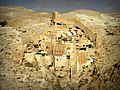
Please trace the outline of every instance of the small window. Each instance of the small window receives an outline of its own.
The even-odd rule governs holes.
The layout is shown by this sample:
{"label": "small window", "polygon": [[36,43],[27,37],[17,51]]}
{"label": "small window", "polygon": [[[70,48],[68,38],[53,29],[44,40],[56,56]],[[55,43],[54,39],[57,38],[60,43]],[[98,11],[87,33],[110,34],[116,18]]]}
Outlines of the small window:
{"label": "small window", "polygon": [[76,32],[77,32],[77,30],[73,30]]}
{"label": "small window", "polygon": [[53,22],[53,25],[55,25],[55,22]]}
{"label": "small window", "polygon": [[77,25],[76,28],[76,29],[80,29]]}
{"label": "small window", "polygon": [[46,46],[46,50],[47,49],[50,47]]}
{"label": "small window", "polygon": [[63,25],[61,23],[57,23],[57,25]]}
{"label": "small window", "polygon": [[67,55],[67,59],[70,59],[70,55]]}
{"label": "small window", "polygon": [[79,41],[80,40],[76,40],[77,44]]}
{"label": "small window", "polygon": [[82,46],[85,47],[85,45]]}
{"label": "small window", "polygon": [[83,35],[79,35],[81,39],[82,36]]}
{"label": "small window", "polygon": [[42,50],[39,50],[40,53]]}
{"label": "small window", "polygon": [[84,30],[80,30],[84,33],[85,33]]}
{"label": "small window", "polygon": [[78,50],[82,50],[86,51],[86,48],[81,48]]}
{"label": "small window", "polygon": [[89,45],[85,45],[87,46],[85,47],[92,48],[92,45],[90,44]]}

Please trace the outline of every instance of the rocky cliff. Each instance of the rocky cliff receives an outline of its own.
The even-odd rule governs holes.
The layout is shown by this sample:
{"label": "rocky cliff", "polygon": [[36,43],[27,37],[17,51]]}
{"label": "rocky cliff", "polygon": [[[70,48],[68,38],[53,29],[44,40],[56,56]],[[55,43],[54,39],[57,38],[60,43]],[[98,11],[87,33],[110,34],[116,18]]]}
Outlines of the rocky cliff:
{"label": "rocky cliff", "polygon": [[0,26],[0,90],[120,90],[120,57],[120,24],[120,17],[119,19],[120,14],[118,13],[114,14],[106,13],[102,13],[94,11],[86,10],[78,10],[62,14],[63,17],[66,17],[80,21],[83,25],[89,29],[94,33],[96,33],[97,39],[96,57],[94,59],[94,63],[87,67],[84,67],[81,72],[76,74],[71,81],[69,78],[64,79],[60,80],[61,78],[62,77],[57,77],[55,73],[52,72],[46,67],[37,68],[37,63],[34,63],[34,65],[26,65],[22,64],[22,63],[26,47],[26,45],[35,40],[39,37],[40,34],[45,32],[45,29],[49,27],[51,23],[51,14],[50,14],[46,12],[37,12],[27,9],[20,7],[5,7],[1,6],[0,9],[0,22],[6,21],[8,23],[3,26]]}

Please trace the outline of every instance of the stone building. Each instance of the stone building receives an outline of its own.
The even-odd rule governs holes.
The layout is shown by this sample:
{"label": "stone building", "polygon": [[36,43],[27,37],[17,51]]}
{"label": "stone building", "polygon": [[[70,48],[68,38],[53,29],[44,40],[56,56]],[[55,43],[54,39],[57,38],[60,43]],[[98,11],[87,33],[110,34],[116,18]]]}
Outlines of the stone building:
{"label": "stone building", "polygon": [[[44,58],[44,63],[47,61],[51,62],[54,68],[57,69],[59,67],[66,67],[64,68],[69,69],[71,74],[74,74],[81,69],[82,64],[86,63],[90,55],[94,55],[94,51],[96,47],[95,40],[95,35],[87,28],[80,22],[74,19],[71,19],[63,17],[62,16],[61,14],[57,12],[53,12],[52,15],[51,26],[44,30],[46,31],[39,36],[40,38],[37,40],[39,44],[39,51],[40,55],[42,54]],[[40,60],[39,55],[35,55],[39,58]],[[46,52],[47,53],[42,53],[42,52]],[[47,64],[47,63],[45,64],[46,66]],[[49,59],[51,60],[48,60]]]}
{"label": "stone building", "polygon": [[[79,63],[77,64],[78,66],[82,64],[86,63],[86,59],[88,58],[90,54],[95,54],[88,51],[94,51],[95,49],[95,43],[94,45],[95,39],[95,35],[88,29],[83,25],[81,23],[77,23],[76,20],[71,20],[67,18],[64,18],[59,14],[55,12],[53,12],[54,14],[54,20],[56,24],[52,24],[54,25],[52,26],[56,28],[54,30],[58,32],[59,32],[58,34],[59,38],[61,38],[60,42],[64,41],[64,46],[65,48],[64,49],[60,48],[64,51],[61,51],[65,53],[63,54],[66,55],[66,58],[71,59],[76,61],[73,61]],[[65,30],[62,31],[64,32],[60,33],[60,32],[61,28],[62,30],[63,28],[60,27],[64,26]],[[68,25],[72,25],[72,29],[70,26]],[[61,56],[63,55],[62,53]],[[58,14],[58,18],[57,16]],[[66,33],[66,37],[65,35]],[[58,49],[59,51],[59,48]]]}

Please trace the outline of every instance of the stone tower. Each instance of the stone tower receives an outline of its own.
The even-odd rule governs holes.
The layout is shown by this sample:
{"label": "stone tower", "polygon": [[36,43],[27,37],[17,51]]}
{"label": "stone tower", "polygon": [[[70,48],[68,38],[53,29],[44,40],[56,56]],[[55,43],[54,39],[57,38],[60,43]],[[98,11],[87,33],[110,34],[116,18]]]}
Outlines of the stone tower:
{"label": "stone tower", "polygon": [[55,11],[53,12],[52,13],[52,24],[55,25],[56,25],[56,21],[58,18],[59,14],[60,13]]}

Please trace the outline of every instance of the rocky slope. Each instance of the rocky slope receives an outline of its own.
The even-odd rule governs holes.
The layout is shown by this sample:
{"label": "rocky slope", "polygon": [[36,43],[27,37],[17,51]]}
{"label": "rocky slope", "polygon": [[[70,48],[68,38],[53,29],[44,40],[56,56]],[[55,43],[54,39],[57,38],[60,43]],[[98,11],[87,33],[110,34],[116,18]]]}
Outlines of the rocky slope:
{"label": "rocky slope", "polygon": [[[76,19],[78,20],[93,32],[96,33],[97,37],[98,46],[96,52],[96,59],[95,57],[94,62],[91,66],[87,67],[86,67],[71,80],[67,79],[63,80],[64,83],[61,83],[54,73],[51,73],[47,68],[43,67],[40,68],[23,65],[21,65],[21,60],[23,60],[23,57],[25,49],[25,45],[29,43],[33,38],[33,37],[37,36],[43,32],[44,32],[45,28],[49,27],[50,26],[50,22],[51,14],[49,14],[45,12],[37,12],[23,8],[19,7],[2,7],[1,5],[0,10],[0,20],[3,21],[7,21],[7,25],[5,25],[5,27],[0,26],[0,90],[120,90],[120,57],[119,58],[120,52],[119,53],[120,47],[120,21],[119,14],[118,14],[114,16],[114,14],[106,14],[94,11],[86,10],[78,10],[67,13],[61,14],[64,16],[70,18]],[[44,77],[46,79],[41,79]]]}
{"label": "rocky slope", "polygon": [[[92,80],[90,87],[92,86],[94,90],[108,90],[106,89],[113,90],[119,90],[119,83],[120,81],[119,76],[120,72],[119,69],[120,57],[119,59],[120,51],[119,53],[120,47],[120,18],[117,18],[109,16],[109,15],[97,12],[84,10],[85,11],[75,11],[68,13],[64,14],[67,15],[69,18],[70,16],[79,20],[86,26],[90,29],[97,34],[98,44],[99,44],[97,48],[97,58],[95,62],[95,66],[97,70],[95,71],[99,74],[92,77],[93,82]],[[84,90],[90,86],[85,86],[83,85]],[[86,78],[86,74],[84,77]],[[112,15],[114,16],[113,13]],[[87,77],[88,78],[89,74]],[[96,78],[98,79],[95,79]]]}

